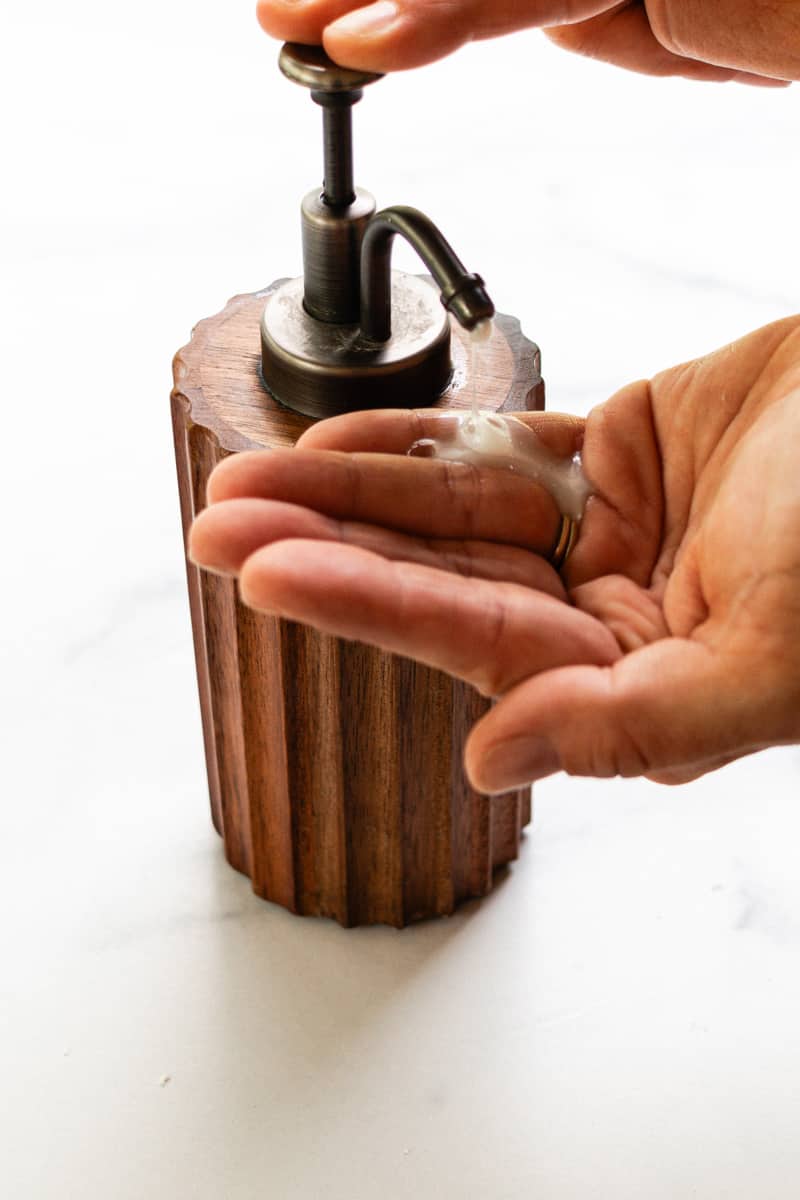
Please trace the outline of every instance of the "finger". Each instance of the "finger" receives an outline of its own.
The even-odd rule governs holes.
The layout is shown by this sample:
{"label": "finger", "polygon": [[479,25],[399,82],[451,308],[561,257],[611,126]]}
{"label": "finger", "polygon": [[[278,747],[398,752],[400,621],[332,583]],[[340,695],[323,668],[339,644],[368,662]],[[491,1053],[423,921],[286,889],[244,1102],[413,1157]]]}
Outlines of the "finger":
{"label": "finger", "polygon": [[651,589],[643,588],[624,575],[607,575],[570,589],[571,600],[580,610],[590,614],[611,630],[623,651],[627,653],[669,636],[671,631],[666,622],[662,605]]}
{"label": "finger", "polygon": [[745,754],[776,741],[775,730],[780,726],[780,698],[759,680],[752,664],[737,656],[727,656],[698,641],[668,638],[623,657],[609,669],[579,666],[540,674],[514,689],[472,729],[466,748],[466,768],[475,788],[488,793],[504,791],[563,769],[570,775],[603,777],[660,776],[666,771],[676,780],[682,771],[692,778],[709,764]]}
{"label": "finger", "polygon": [[790,4],[762,4],[756,8],[739,0],[719,0],[715,3],[688,3],[671,0],[646,0],[646,6],[659,42],[677,54],[741,71],[744,75],[754,71],[760,76],[776,78],[780,83],[798,78],[798,69],[796,9]]}
{"label": "finger", "polygon": [[662,544],[664,520],[664,498],[661,450],[654,426],[650,387],[645,381],[640,381],[624,388],[604,403],[594,407],[587,418],[582,457],[584,470],[594,486],[594,495],[588,504],[579,539],[567,565],[566,576],[571,587],[603,575],[617,574],[626,575],[641,586],[648,586]]}
{"label": "finger", "polygon": [[647,9],[640,2],[615,6],[590,19],[545,30],[547,36],[557,45],[570,51],[640,73],[656,76],[677,76],[690,79],[719,82],[734,81],[764,86],[786,86],[784,81],[771,79],[730,68],[713,65],[674,53],[659,42],[650,23]]}
{"label": "finger", "polygon": [[556,24],[565,19],[575,20],[592,15],[608,7],[608,0],[528,0],[527,4],[514,0],[495,0],[491,3],[451,0],[378,0],[372,4],[356,7],[324,28],[323,42],[326,50],[335,60],[360,69],[387,71],[417,67],[444,57],[471,40],[492,37],[537,25]]}
{"label": "finger", "polygon": [[259,0],[256,7],[257,18],[264,31],[280,40],[312,45],[322,44],[324,28],[354,7],[354,0],[305,0],[299,4],[296,0]]}
{"label": "finger", "polygon": [[[327,449],[351,452],[372,452],[406,454],[415,441],[439,437],[445,429],[463,415],[444,410],[385,409],[359,413],[348,413],[316,423],[301,435],[297,445],[305,449]],[[529,426],[554,454],[567,459],[581,449],[585,421],[581,418],[553,412],[520,412],[505,414]]]}
{"label": "finger", "polygon": [[363,641],[436,667],[471,683],[485,695],[499,695],[532,672],[572,663],[611,664],[620,653],[612,635],[592,618],[551,597],[514,584],[468,579],[423,565],[390,561],[363,548],[304,540],[285,540],[256,551],[245,563],[240,576],[241,599],[251,607],[305,623],[335,636]]}
{"label": "finger", "polygon": [[540,590],[564,600],[565,591],[557,572],[541,557],[516,547],[469,540],[421,539],[364,523],[336,520],[300,506],[260,499],[243,499],[219,502],[204,510],[193,523],[189,539],[189,557],[195,564],[222,574],[238,575],[247,558],[260,548],[281,540],[302,538],[336,542],[360,547],[391,560],[413,562],[470,577],[509,582]]}
{"label": "finger", "polygon": [[548,492],[536,482],[508,471],[481,469],[462,464],[392,455],[293,449],[239,453],[224,460],[213,472],[208,485],[209,501],[254,497],[277,500],[315,509],[335,519],[368,522],[419,536],[470,539],[514,544],[547,555],[552,549],[561,523],[556,506]]}

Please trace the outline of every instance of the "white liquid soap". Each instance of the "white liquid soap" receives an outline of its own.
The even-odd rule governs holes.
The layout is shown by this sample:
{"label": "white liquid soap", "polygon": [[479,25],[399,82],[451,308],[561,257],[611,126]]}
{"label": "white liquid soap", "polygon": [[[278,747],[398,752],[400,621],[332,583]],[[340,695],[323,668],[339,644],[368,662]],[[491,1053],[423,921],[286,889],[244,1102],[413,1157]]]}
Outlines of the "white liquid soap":
{"label": "white liquid soap", "polygon": [[478,378],[481,368],[485,362],[485,355],[482,348],[488,345],[494,332],[494,321],[490,318],[480,321],[470,332],[470,350],[471,406],[470,419],[473,423],[479,419],[478,386]]}
{"label": "white liquid soap", "polygon": [[418,440],[408,451],[409,455],[430,457],[482,467],[512,470],[536,481],[548,491],[563,514],[579,521],[592,488],[583,471],[579,453],[567,459],[556,456],[524,422],[515,417],[479,409],[477,384],[480,364],[484,357],[481,348],[487,345],[493,333],[493,322],[489,320],[479,323],[470,335],[471,411],[458,414],[444,413],[426,419],[437,422],[437,436]]}

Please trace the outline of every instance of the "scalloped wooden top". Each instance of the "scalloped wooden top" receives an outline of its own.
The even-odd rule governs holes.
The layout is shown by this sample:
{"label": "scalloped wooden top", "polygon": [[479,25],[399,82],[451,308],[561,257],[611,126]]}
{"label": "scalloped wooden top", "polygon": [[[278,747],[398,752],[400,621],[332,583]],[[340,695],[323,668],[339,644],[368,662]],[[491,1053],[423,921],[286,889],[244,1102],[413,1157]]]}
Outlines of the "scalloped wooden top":
{"label": "scalloped wooden top", "polygon": [[[266,390],[260,380],[260,321],[266,297],[284,281],[280,279],[262,291],[233,297],[221,312],[197,323],[190,342],[176,354],[173,365],[174,395],[183,403],[188,421],[212,430],[222,449],[233,452],[279,445],[292,446],[313,420],[280,405]],[[482,358],[478,383],[481,407],[497,411],[510,411],[541,406],[541,387],[536,387],[538,376],[536,348],[522,334],[517,319],[498,314],[493,335]],[[441,408],[466,408],[470,407],[468,334],[456,323],[452,322],[453,379],[434,407]]]}

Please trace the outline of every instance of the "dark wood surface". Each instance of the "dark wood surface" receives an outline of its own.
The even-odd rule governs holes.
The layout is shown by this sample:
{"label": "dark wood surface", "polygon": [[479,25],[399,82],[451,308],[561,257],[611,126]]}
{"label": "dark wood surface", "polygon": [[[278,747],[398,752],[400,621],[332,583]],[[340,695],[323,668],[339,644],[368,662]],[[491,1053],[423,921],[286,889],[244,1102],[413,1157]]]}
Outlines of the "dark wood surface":
{"label": "dark wood surface", "polygon": [[[462,768],[463,744],[470,727],[490,705],[474,689],[439,672],[374,648],[323,635],[312,629],[253,612],[239,603],[234,582],[186,565],[213,823],[222,837],[228,862],[251,878],[255,893],[300,914],[330,916],[346,926],[382,922],[400,927],[415,920],[451,912],[460,901],[489,892],[494,870],[517,856],[521,829],[530,819],[530,793],[524,790],[490,800],[471,791]],[[200,323],[174,361],[173,426],[184,532],[204,505],[207,480],[215,465],[230,452],[292,445],[311,421],[278,405],[262,388],[258,374],[260,316],[269,290],[233,298],[222,312]],[[544,406],[535,353],[514,319],[500,316],[479,376],[480,405],[500,411]],[[453,326],[454,378],[439,407],[469,407],[469,355],[463,331]]]}

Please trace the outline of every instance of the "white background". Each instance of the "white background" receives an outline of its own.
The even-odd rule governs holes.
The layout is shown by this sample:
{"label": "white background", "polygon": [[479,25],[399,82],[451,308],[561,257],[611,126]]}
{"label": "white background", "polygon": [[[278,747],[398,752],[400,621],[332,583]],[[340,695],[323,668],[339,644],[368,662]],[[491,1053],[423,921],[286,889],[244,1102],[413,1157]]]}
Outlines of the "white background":
{"label": "white background", "polygon": [[[492,897],[450,919],[398,932],[300,920],[259,901],[226,865],[208,818],[168,416],[169,360],[197,319],[217,311],[229,296],[299,271],[298,200],[320,178],[319,111],[276,72],[276,52],[244,2],[6,4],[0,70],[4,122],[0,606],[2,735],[0,1188],[14,1199],[371,1200],[375,1197],[607,1200],[789,1200],[800,1188],[800,889],[797,749],[768,752],[678,791],[636,783],[554,780],[538,788],[536,824],[517,863]],[[383,203],[412,203],[430,212],[496,298],[542,346],[550,407],[582,412],[626,381],[708,350],[797,307],[797,152],[800,93],[646,80],[566,57],[532,33],[467,49],[445,63],[374,86],[356,112],[357,177]]]}

